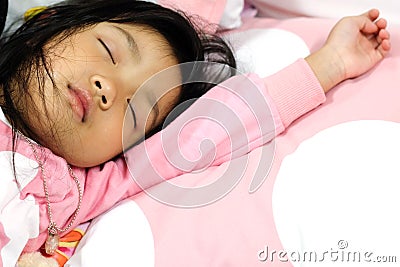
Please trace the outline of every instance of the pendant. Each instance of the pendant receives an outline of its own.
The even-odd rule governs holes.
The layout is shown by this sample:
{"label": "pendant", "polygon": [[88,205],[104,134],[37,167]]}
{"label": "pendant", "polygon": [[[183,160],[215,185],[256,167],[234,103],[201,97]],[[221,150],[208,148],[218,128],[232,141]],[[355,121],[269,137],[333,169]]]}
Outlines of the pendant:
{"label": "pendant", "polygon": [[57,233],[53,234],[49,233],[48,237],[45,243],[45,252],[49,255],[54,255],[56,250],[58,249],[59,243],[59,236]]}

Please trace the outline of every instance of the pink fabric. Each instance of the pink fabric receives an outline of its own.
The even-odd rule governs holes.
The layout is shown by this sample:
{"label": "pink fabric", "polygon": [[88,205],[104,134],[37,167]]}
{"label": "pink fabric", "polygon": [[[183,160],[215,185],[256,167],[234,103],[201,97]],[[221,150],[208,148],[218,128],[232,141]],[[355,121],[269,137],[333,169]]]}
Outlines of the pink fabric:
{"label": "pink fabric", "polygon": [[[0,241],[1,239],[0,246],[0,252],[3,248],[10,240],[7,235],[6,235],[2,224],[0,222]],[[3,266],[2,256],[1,258],[0,256],[0,266]]]}
{"label": "pink fabric", "polygon": [[255,6],[258,12],[258,16],[265,17],[270,17],[278,19],[285,19],[297,17],[307,17],[330,18],[338,19],[345,16],[349,16],[357,14],[361,14],[372,8],[378,8],[383,16],[388,20],[389,24],[400,24],[399,19],[400,7],[396,1],[388,0],[377,0],[363,1],[351,0],[344,2],[340,2],[333,0],[326,0],[322,2],[317,0],[283,0],[279,1],[271,0],[246,0],[247,3]]}
{"label": "pink fabric", "polygon": [[[275,74],[265,79],[265,83],[268,89],[269,94],[276,104],[281,119],[285,128],[300,116],[298,114],[303,114],[316,107],[318,103],[323,103],[326,99],[324,94],[316,93],[320,87],[316,88],[318,81],[314,75],[314,74],[305,61],[300,61],[299,64],[292,64],[286,68],[288,72],[293,74],[285,79],[282,79],[279,74]],[[304,105],[298,105],[295,103],[304,103]],[[309,90],[313,88],[315,90]]]}
{"label": "pink fabric", "polygon": [[185,1],[163,0],[156,1],[161,5],[170,8],[174,10],[184,11],[187,15],[192,16],[198,16],[205,20],[206,22],[212,25],[202,25],[211,31],[216,31],[217,26],[221,19],[224,11],[227,0],[197,0]]}
{"label": "pink fabric", "polygon": [[[389,56],[372,70],[361,77],[343,82],[327,94],[326,102],[315,110],[297,119],[283,132],[275,138],[275,146],[271,168],[263,163],[261,156],[272,147],[270,143],[253,150],[248,154],[217,166],[208,168],[202,172],[181,175],[168,182],[193,189],[214,182],[221,178],[230,165],[246,166],[237,185],[223,197],[207,205],[189,209],[179,208],[166,204],[153,196],[168,196],[168,187],[164,183],[153,188],[147,194],[141,193],[132,198],[142,209],[151,226],[155,249],[155,266],[238,266],[294,266],[289,262],[278,261],[276,252],[274,260],[262,261],[258,259],[259,254],[267,246],[277,252],[285,249],[278,233],[274,215],[280,210],[274,210],[272,199],[275,182],[283,160],[294,151],[304,141],[323,130],[343,122],[368,119],[400,122],[400,111],[399,107],[400,93],[399,87],[400,81],[400,50],[394,49]],[[291,31],[302,37],[311,50],[321,46],[334,21],[317,19],[295,19],[282,21],[263,19],[252,19],[245,22],[242,30],[270,27]],[[288,95],[281,89],[272,90],[278,94],[274,99],[282,118],[289,122],[295,118],[290,111],[297,110],[285,106],[290,100],[279,100],[281,96]],[[266,180],[256,192],[249,194],[249,186],[256,172],[261,170],[267,175]],[[394,27],[392,34],[392,43],[394,48],[400,45],[400,28]],[[179,196],[181,200],[192,197],[189,190]],[[309,96],[314,99],[321,96]],[[303,86],[297,82],[293,85]],[[378,227],[372,231],[380,231]],[[270,93],[271,85],[267,87]],[[301,235],[301,229],[296,233]],[[296,95],[301,98],[302,93]],[[336,167],[333,162],[332,168]],[[342,221],[343,217],[337,219]],[[291,88],[296,92],[296,88]]]}

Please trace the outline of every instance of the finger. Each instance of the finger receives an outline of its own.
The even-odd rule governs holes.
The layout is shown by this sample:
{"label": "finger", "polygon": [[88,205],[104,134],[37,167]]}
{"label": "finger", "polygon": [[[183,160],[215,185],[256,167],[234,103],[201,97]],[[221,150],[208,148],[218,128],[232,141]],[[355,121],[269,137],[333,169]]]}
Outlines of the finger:
{"label": "finger", "polygon": [[372,34],[377,33],[380,27],[386,27],[386,20],[382,19],[383,20],[379,19],[378,21],[374,22],[379,16],[379,10],[377,9],[372,9],[356,17],[358,21],[359,27],[362,32],[366,34]]}
{"label": "finger", "polygon": [[379,30],[379,27],[372,21],[368,18],[364,17],[360,17],[360,31],[367,35],[372,34],[377,34]]}
{"label": "finger", "polygon": [[376,35],[375,39],[377,40],[378,44],[382,43],[382,41],[386,39],[390,39],[390,33],[385,29],[381,29],[377,35]]}
{"label": "finger", "polygon": [[390,50],[391,49],[390,34],[385,30],[381,30],[379,34],[380,36],[381,41],[379,43],[376,47],[376,51],[381,55],[379,56],[385,57]]}
{"label": "finger", "polygon": [[376,48],[377,47],[381,44],[381,41],[378,40],[378,36],[374,35],[372,35],[368,37],[368,39],[372,47]]}
{"label": "finger", "polygon": [[377,33],[380,28],[386,28],[388,22],[384,19],[378,19],[380,13],[378,9],[371,9],[366,12],[362,14],[359,16],[361,25],[360,30],[365,33],[368,34]]}
{"label": "finger", "polygon": [[374,8],[375,9],[371,9],[366,12],[362,14],[362,16],[366,16],[368,18],[373,21],[377,19],[378,18],[380,13],[379,10]]}
{"label": "finger", "polygon": [[384,29],[380,30],[380,31],[378,35],[381,40],[388,39],[390,39],[390,35],[389,31],[385,30],[387,29]]}
{"label": "finger", "polygon": [[383,29],[385,29],[387,26],[387,20],[383,18],[378,19],[376,22],[375,20],[375,24],[376,24],[378,28]]}
{"label": "finger", "polygon": [[387,55],[391,48],[391,44],[389,40],[387,39],[383,40],[380,44],[376,49],[379,54],[383,57],[385,57]]}

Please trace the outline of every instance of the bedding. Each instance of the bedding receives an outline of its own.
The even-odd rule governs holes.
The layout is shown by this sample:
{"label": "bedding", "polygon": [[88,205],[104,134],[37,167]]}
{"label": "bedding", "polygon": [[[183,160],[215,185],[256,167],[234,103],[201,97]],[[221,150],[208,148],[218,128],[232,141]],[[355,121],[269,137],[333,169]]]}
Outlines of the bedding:
{"label": "bedding", "polygon": [[[125,201],[93,221],[66,266],[291,266],[367,266],[383,266],[395,266],[400,259],[398,248],[400,216],[397,211],[400,200],[399,188],[400,120],[400,75],[400,27],[394,24],[391,29],[393,49],[386,59],[365,75],[342,83],[328,93],[326,103],[296,121],[272,142],[259,147],[244,156],[236,158],[217,166],[182,175],[153,187]],[[253,71],[262,75],[270,75],[321,46],[335,20],[316,18],[297,18],[282,20],[267,18],[245,18],[240,28],[229,31],[224,37],[231,42],[238,56],[240,70]],[[238,174],[240,179],[219,198],[193,207],[180,207],[164,201],[168,195],[166,182],[181,187],[194,188],[212,184],[224,176],[231,166],[243,166],[242,173],[229,173],[234,177]],[[175,197],[183,201],[191,196],[191,189]],[[253,181],[260,174],[264,179]],[[189,144],[196,148],[201,144]]]}
{"label": "bedding", "polygon": [[333,18],[337,19],[342,17],[356,14],[360,14],[371,8],[379,8],[382,13],[388,20],[391,24],[400,24],[400,6],[397,0],[368,0],[364,1],[354,0],[341,1],[331,0],[326,0],[322,1],[316,0],[282,0],[278,1],[272,0],[246,0],[246,3],[254,6],[257,10],[260,17],[269,17],[282,19],[303,16],[310,17]]}
{"label": "bedding", "polygon": [[[183,11],[189,15],[200,16],[213,26],[207,28],[211,31],[215,31],[219,28],[226,29],[232,29],[241,26],[241,17],[240,15],[244,6],[244,0],[192,0],[188,1],[170,0],[147,0],[147,1],[160,4],[164,6]],[[9,5],[6,24],[6,28],[12,26],[14,21],[20,21],[23,17],[23,15],[28,9],[39,6],[48,6],[62,1],[60,0],[32,0],[28,1],[24,0],[15,0],[9,1]],[[14,27],[19,26],[18,22]]]}

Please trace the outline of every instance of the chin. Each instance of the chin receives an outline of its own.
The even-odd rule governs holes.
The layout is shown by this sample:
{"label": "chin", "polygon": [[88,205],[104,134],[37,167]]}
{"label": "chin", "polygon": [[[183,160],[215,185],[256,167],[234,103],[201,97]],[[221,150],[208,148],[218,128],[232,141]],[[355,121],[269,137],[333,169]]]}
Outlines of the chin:
{"label": "chin", "polygon": [[80,157],[77,157],[76,154],[72,156],[68,156],[64,157],[69,164],[76,167],[84,168],[88,168],[98,166],[116,158],[119,154],[115,153],[117,154],[103,155],[102,157],[98,157],[98,153],[92,158],[86,154]]}

